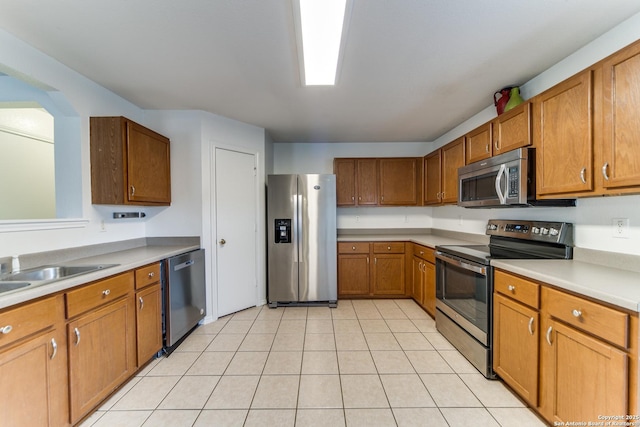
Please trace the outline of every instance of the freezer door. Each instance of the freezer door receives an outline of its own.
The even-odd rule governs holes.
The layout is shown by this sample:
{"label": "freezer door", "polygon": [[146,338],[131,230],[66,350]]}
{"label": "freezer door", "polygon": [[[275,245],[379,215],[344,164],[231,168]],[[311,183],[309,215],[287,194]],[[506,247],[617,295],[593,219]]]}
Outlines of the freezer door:
{"label": "freezer door", "polygon": [[[297,237],[299,225],[299,219],[296,213],[299,201],[297,194],[297,175],[269,175],[267,182],[267,208],[268,288],[267,296],[269,302],[283,302],[298,301],[298,241]],[[288,231],[286,227],[291,227]],[[285,235],[281,235],[284,230]]]}
{"label": "freezer door", "polygon": [[298,175],[299,207],[299,265],[299,301],[303,302],[322,301],[337,301],[337,259],[336,214],[336,184],[335,175],[319,175]]}

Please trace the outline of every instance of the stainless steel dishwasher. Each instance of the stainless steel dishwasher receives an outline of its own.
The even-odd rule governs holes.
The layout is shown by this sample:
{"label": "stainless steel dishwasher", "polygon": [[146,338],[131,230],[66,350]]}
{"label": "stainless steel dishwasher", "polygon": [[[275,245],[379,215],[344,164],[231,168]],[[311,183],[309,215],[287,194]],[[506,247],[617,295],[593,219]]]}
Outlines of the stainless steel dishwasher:
{"label": "stainless steel dishwasher", "polygon": [[163,278],[164,346],[165,352],[170,353],[186,334],[190,332],[206,314],[205,270],[204,249],[200,249],[172,257],[164,261]]}

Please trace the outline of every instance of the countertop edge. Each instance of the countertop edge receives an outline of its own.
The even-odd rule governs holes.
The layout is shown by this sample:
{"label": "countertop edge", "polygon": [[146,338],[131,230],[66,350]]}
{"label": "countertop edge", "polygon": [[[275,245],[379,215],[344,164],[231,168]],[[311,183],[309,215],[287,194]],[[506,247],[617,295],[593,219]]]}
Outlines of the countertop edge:
{"label": "countertop edge", "polygon": [[56,281],[39,284],[31,287],[5,293],[0,296],[0,310],[16,305],[45,297],[112,276],[177,255],[200,249],[200,245],[150,245],[88,257],[65,262],[65,265],[115,264],[116,266]]}

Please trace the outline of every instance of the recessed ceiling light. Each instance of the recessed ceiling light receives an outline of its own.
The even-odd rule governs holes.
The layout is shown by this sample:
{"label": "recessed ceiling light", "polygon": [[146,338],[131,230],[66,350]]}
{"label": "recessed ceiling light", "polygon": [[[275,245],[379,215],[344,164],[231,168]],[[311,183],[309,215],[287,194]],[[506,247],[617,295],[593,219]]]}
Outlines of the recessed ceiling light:
{"label": "recessed ceiling light", "polygon": [[335,85],[336,77],[339,64],[341,49],[346,32],[346,24],[351,0],[294,0],[296,29],[301,73],[303,84],[308,86],[317,85]]}

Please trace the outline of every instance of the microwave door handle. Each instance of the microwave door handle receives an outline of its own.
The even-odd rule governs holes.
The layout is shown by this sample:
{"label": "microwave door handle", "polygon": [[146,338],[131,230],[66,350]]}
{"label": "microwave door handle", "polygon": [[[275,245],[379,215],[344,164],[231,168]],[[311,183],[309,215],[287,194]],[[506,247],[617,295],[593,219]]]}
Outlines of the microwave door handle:
{"label": "microwave door handle", "polygon": [[506,196],[506,187],[504,194],[501,190],[501,185],[502,175],[505,174],[506,176],[506,166],[505,164],[501,164],[495,180],[495,189],[499,199],[501,205],[505,205],[507,197]]}

